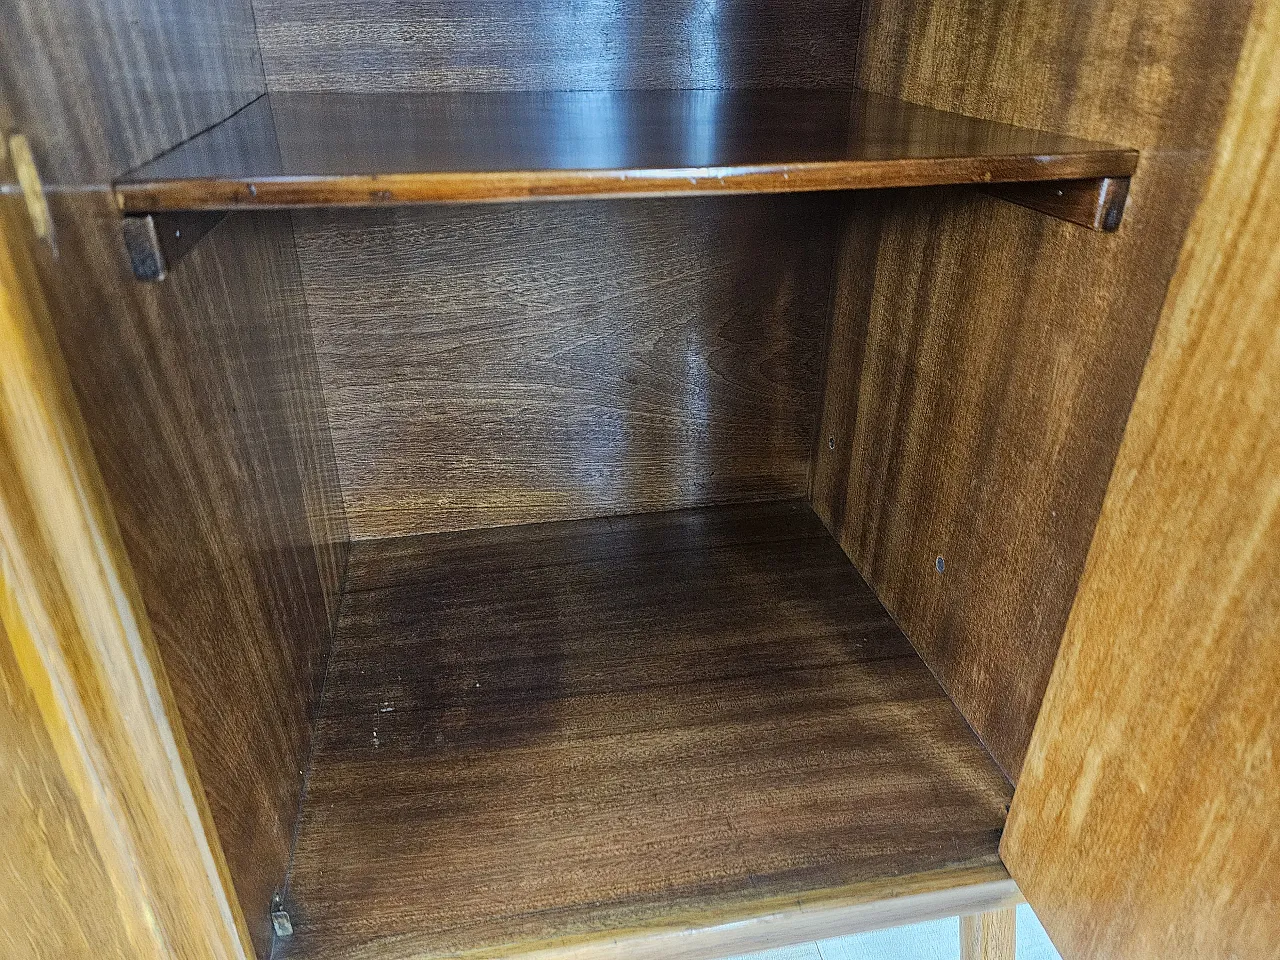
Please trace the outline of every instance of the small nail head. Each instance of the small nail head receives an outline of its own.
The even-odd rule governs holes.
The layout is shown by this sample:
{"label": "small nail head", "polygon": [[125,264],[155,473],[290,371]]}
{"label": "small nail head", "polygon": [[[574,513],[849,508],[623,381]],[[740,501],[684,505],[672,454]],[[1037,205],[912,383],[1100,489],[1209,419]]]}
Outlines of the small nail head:
{"label": "small nail head", "polygon": [[835,447],[835,441],[834,436],[830,436],[828,440],[828,448],[834,451]]}
{"label": "small nail head", "polygon": [[945,561],[942,556],[938,556],[935,562],[935,566],[938,573],[943,573],[945,570]]}

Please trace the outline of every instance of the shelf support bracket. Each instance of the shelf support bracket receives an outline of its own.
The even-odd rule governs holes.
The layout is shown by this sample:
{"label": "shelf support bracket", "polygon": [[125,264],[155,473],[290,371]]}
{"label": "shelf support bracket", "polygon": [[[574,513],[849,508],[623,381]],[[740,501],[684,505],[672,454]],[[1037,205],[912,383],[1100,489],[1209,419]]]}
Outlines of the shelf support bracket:
{"label": "shelf support bracket", "polygon": [[994,184],[984,188],[990,195],[1096,231],[1113,232],[1119,229],[1129,189],[1129,177],[1104,177],[1090,179]]}
{"label": "shelf support bracket", "polygon": [[225,218],[226,211],[131,215],[123,216],[122,231],[132,270],[138,280],[146,282],[162,281],[184,255]]}

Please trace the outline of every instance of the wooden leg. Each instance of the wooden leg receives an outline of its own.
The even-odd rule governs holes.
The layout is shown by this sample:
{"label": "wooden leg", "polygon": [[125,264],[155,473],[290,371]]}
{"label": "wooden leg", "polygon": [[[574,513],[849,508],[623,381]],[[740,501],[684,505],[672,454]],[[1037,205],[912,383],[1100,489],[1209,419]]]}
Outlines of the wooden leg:
{"label": "wooden leg", "polygon": [[1014,907],[960,917],[960,960],[1015,960],[1016,943]]}

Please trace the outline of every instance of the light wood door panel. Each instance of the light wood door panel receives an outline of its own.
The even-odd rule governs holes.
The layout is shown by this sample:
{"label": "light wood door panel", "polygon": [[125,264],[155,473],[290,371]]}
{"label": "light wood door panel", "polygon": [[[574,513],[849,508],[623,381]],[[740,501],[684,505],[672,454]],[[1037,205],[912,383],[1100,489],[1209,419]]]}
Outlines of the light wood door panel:
{"label": "light wood door panel", "polygon": [[1280,223],[1280,90],[1273,73],[1280,56],[1280,5],[1262,3],[1256,10],[1210,180],[1175,275],[1000,848],[1006,863],[1066,960],[1277,957],[1280,953]]}
{"label": "light wood door panel", "polygon": [[5,783],[0,795],[0,955],[19,958],[106,957],[243,960],[253,954],[213,825],[148,623],[69,384],[31,254],[34,243],[20,196],[0,197],[0,644],[0,769]]}

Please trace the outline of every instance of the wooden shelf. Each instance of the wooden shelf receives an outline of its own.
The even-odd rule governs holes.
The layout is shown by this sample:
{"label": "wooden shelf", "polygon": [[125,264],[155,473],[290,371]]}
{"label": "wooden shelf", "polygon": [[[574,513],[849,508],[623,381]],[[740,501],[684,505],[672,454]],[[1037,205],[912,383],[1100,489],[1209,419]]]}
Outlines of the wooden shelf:
{"label": "wooden shelf", "polygon": [[584,957],[637,948],[626,956],[692,956],[784,939],[823,935],[818,918],[866,901],[1003,879],[997,849],[1011,788],[886,612],[806,505],[792,501],[356,543],[321,707],[286,903],[295,930],[276,955],[308,960],[516,955],[574,946]]}
{"label": "wooden shelf", "polygon": [[294,93],[265,95],[238,113],[144,166],[116,184],[118,203],[126,213],[327,205],[377,205],[431,202],[856,189],[950,184],[1075,180],[1130,176],[1137,165],[1135,151],[945,113],[862,92],[761,90],[757,91],[649,91],[554,93]]}

